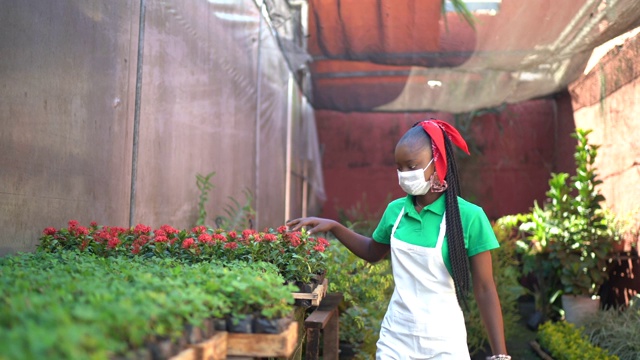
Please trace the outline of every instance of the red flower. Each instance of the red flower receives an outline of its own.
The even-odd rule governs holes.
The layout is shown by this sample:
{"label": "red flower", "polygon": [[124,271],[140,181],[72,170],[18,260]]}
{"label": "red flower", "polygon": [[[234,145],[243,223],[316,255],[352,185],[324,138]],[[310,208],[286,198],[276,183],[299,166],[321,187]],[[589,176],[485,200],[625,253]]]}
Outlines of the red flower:
{"label": "red flower", "polygon": [[237,237],[237,233],[234,231],[230,231],[229,233],[228,231],[228,235],[227,233],[229,239],[231,240],[235,240]]}
{"label": "red flower", "polygon": [[70,232],[75,236],[88,235],[89,232],[87,228],[82,226],[77,226],[79,227],[71,228],[70,227]]}
{"label": "red flower", "polygon": [[76,220],[70,220],[68,223],[69,229],[76,228],[78,225],[79,227],[79,222]]}
{"label": "red flower", "polygon": [[238,245],[236,242],[228,242],[230,243],[226,243],[224,246],[225,249],[237,249]]}
{"label": "red flower", "polygon": [[196,226],[190,231],[196,234],[200,234],[206,232],[207,230],[206,226]]}
{"label": "red flower", "polygon": [[112,238],[108,240],[107,248],[112,249],[116,248],[121,242],[118,238]]}
{"label": "red flower", "polygon": [[265,240],[270,242],[274,242],[277,241],[277,236],[273,234],[265,234],[263,238]]}
{"label": "red flower", "polygon": [[165,236],[166,238],[167,234],[164,230],[158,229],[156,230],[154,230],[154,234],[156,237],[161,236]]}
{"label": "red flower", "polygon": [[170,226],[165,224],[166,225],[162,225],[160,229],[164,231],[167,234],[176,234],[180,231]]}
{"label": "red flower", "polygon": [[134,229],[134,234],[139,235],[145,234],[145,235],[150,233],[151,231],[151,227],[143,224],[137,224]]}
{"label": "red flower", "polygon": [[134,243],[132,247],[131,253],[135,255],[139,254],[140,250],[140,245]]}
{"label": "red flower", "polygon": [[242,236],[245,241],[248,241],[252,235],[253,235],[255,240],[256,236],[254,236],[258,233],[254,230],[250,229],[243,230],[242,235]]}
{"label": "red flower", "polygon": [[226,242],[226,237],[218,233],[217,233],[213,235],[213,240],[215,240],[217,242]]}
{"label": "red flower", "polygon": [[165,243],[169,241],[169,239],[165,236],[156,236],[154,241],[157,243]]}
{"label": "red flower", "polygon": [[286,232],[287,230],[287,226],[283,226],[285,225],[281,226],[277,228],[277,232],[282,234]]}
{"label": "red flower", "polygon": [[[199,242],[207,244],[213,244],[213,238],[210,234],[204,233],[200,235],[199,234],[198,240]],[[183,244],[184,246],[184,243]]]}
{"label": "red flower", "polygon": [[133,242],[138,244],[141,246],[146,244],[150,239],[147,235],[142,235],[140,236]]}
{"label": "red flower", "polygon": [[58,231],[53,227],[48,227],[44,229],[43,234],[46,235],[53,235]]}
{"label": "red flower", "polygon": [[89,241],[88,240],[84,240],[79,247],[81,251],[84,251],[85,250],[89,243]]}
{"label": "red flower", "polygon": [[96,221],[92,221],[90,224],[90,227],[95,228],[97,228],[98,225]]}
{"label": "red flower", "polygon": [[292,246],[296,247],[300,245],[301,243],[301,241],[299,237],[300,232],[295,232],[297,233],[289,233],[287,237]]}
{"label": "red flower", "polygon": [[313,249],[319,252],[324,252],[325,250],[325,246],[324,246],[320,244],[319,244],[315,246],[314,247]]}
{"label": "red flower", "polygon": [[327,247],[331,244],[325,238],[319,237],[317,240],[318,244],[323,246],[326,247]]}
{"label": "red flower", "polygon": [[183,241],[182,246],[183,249],[188,249],[194,246],[195,244],[195,242],[193,238],[188,238]]}

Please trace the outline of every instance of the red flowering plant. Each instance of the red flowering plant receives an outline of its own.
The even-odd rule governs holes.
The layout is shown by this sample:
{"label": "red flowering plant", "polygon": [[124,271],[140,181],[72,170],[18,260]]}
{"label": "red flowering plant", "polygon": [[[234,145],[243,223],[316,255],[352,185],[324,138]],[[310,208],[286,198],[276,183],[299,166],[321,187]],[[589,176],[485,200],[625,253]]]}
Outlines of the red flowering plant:
{"label": "red flowering plant", "polygon": [[277,229],[277,236],[280,243],[279,250],[280,254],[276,254],[275,258],[270,259],[278,268],[285,279],[304,284],[310,283],[313,275],[322,275],[325,270],[325,261],[326,257],[325,250],[330,244],[326,239],[310,237],[307,231],[303,229],[297,232],[287,232],[285,227],[281,227]]}
{"label": "red flowering plant", "polygon": [[209,228],[205,226],[197,226],[189,230],[179,230],[168,225],[163,225],[158,229],[153,230],[150,226],[139,224],[129,229],[118,227],[99,226],[94,222],[87,228],[80,225],[78,221],[71,220],[68,227],[58,230],[54,228],[45,228],[37,250],[48,252],[67,250],[77,250],[103,256],[155,257],[179,259],[191,263],[214,260],[223,263],[242,261],[250,263],[265,262],[274,264],[278,268],[280,273],[287,281],[308,284],[315,275],[324,273],[326,256],[325,250],[329,243],[326,239],[312,237],[304,230],[297,232],[288,232],[285,225],[274,229],[266,229],[260,232],[249,228],[241,232]]}

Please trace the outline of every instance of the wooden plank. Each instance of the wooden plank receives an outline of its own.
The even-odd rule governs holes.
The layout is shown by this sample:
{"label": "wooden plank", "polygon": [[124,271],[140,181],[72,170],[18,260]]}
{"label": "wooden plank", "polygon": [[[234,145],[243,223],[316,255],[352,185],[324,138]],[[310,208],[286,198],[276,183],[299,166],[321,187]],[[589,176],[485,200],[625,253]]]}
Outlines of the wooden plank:
{"label": "wooden plank", "polygon": [[294,299],[305,300],[312,300],[311,305],[314,306],[318,306],[322,300],[326,293],[328,286],[328,281],[326,277],[323,281],[323,283],[317,286],[312,293],[293,293],[292,292]]}
{"label": "wooden plank", "polygon": [[306,343],[305,360],[317,360],[319,355],[320,337],[320,329],[310,328],[306,328],[306,336],[307,338]]}
{"label": "wooden plank", "polygon": [[263,357],[287,357],[291,355],[296,347],[298,334],[298,322],[291,322],[287,329],[279,334],[255,334],[229,333],[227,341],[227,355],[232,356]]}
{"label": "wooden plank", "polygon": [[323,359],[339,359],[339,311],[337,306],[334,311],[334,315],[331,317],[323,330]]}
{"label": "wooden plank", "polygon": [[337,316],[337,309],[339,305],[343,299],[343,295],[340,293],[329,293],[320,304],[317,309],[310,314],[305,320],[305,327],[310,328],[324,328],[332,316]]}
{"label": "wooden plank", "polygon": [[190,348],[184,350],[171,358],[171,360],[224,360],[227,356],[227,340],[228,332],[218,332],[207,340],[190,346]]}

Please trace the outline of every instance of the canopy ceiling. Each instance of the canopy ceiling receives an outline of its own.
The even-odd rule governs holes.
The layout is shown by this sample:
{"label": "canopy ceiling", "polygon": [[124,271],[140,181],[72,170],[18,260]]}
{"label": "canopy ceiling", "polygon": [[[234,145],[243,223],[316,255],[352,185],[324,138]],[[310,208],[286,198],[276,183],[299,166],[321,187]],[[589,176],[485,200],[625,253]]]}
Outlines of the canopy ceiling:
{"label": "canopy ceiling", "polygon": [[640,0],[532,0],[528,1],[508,0],[466,1],[475,18],[475,29],[454,11],[441,11],[441,0],[310,0],[306,1],[266,0],[266,8],[283,52],[314,108],[342,111],[443,111],[458,113],[497,106],[552,94],[564,88],[582,73],[595,47],[640,25]]}

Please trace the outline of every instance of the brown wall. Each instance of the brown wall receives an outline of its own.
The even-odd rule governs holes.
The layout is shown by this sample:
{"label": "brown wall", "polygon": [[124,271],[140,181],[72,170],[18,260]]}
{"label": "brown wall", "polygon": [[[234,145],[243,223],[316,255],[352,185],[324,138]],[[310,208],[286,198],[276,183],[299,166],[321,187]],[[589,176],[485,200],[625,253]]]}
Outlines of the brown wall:
{"label": "brown wall", "polygon": [[624,214],[639,208],[640,192],[640,145],[638,141],[640,137],[640,122],[637,115],[640,111],[640,36],[628,40],[622,45],[614,47],[591,72],[577,80],[569,86],[575,111],[574,117],[577,127],[592,129],[589,141],[601,145],[596,163],[602,182],[601,190],[606,199],[606,204],[617,213]]}
{"label": "brown wall", "polygon": [[316,111],[320,142],[323,149],[323,165],[327,198],[322,216],[337,219],[339,209],[348,209],[365,198],[370,212],[383,211],[389,197],[396,198],[404,195],[398,184],[393,151],[397,141],[407,129],[417,121],[433,117],[440,118],[456,125],[470,145],[471,157],[465,155],[458,158],[464,197],[483,207],[490,218],[494,219],[504,215],[528,211],[535,200],[542,201],[551,172],[568,171],[573,166],[572,157],[574,144],[567,134],[573,131],[573,123],[570,99],[566,92],[552,97],[515,104],[477,116],[471,122],[468,116],[454,116],[450,114],[420,113],[343,113],[328,111]]}

